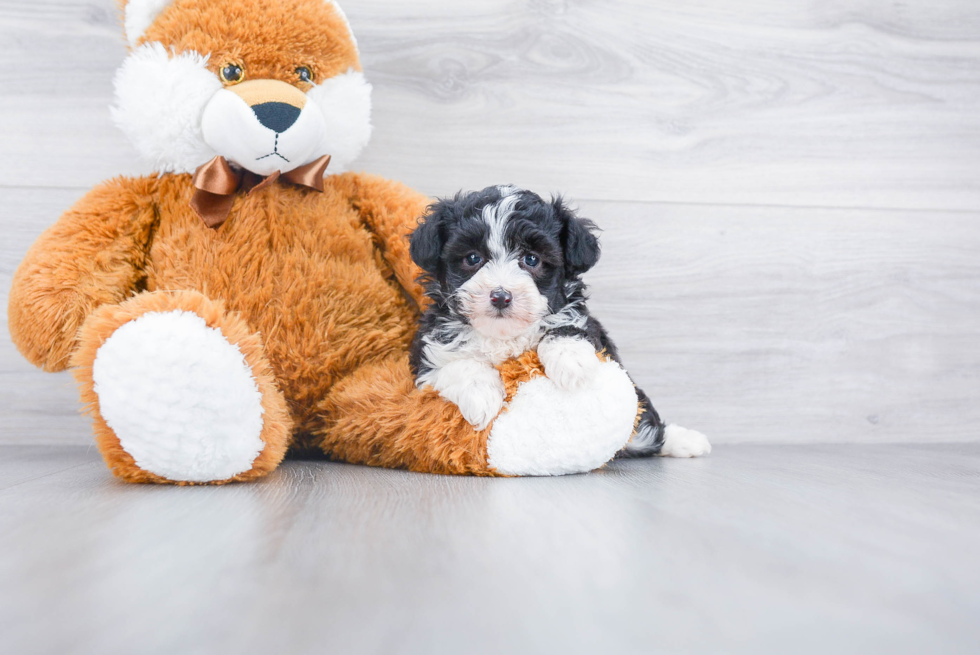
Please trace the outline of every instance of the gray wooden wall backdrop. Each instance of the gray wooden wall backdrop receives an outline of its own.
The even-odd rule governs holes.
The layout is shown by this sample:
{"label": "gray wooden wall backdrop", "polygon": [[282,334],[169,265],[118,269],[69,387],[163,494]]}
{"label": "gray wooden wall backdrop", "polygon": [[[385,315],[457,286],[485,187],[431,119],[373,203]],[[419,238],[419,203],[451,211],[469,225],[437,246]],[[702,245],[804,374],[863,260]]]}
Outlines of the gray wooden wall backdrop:
{"label": "gray wooden wall backdrop", "polygon": [[[594,311],[607,322],[633,371],[667,418],[708,432],[716,443],[976,440],[980,405],[980,7],[975,0],[702,0],[687,2],[636,0],[347,0],[344,5],[360,40],[366,70],[375,85],[375,139],[361,162],[364,169],[403,180],[432,195],[510,181],[542,192],[563,191],[604,228],[605,258],[591,276]],[[88,188],[107,177],[146,170],[108,118],[112,75],[125,53],[113,0],[0,0],[0,307],[4,318],[11,273],[33,239]],[[86,443],[89,423],[78,416],[71,377],[39,373],[22,361],[4,332],[0,339],[0,443]]]}

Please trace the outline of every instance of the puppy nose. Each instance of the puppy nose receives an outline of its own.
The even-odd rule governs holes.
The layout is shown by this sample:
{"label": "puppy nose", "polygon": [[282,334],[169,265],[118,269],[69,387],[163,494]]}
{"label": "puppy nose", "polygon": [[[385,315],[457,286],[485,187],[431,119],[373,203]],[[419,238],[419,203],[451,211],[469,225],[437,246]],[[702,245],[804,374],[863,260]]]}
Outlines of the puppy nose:
{"label": "puppy nose", "polygon": [[491,304],[498,309],[504,309],[511,303],[513,296],[509,291],[502,289],[493,290],[490,295]]}
{"label": "puppy nose", "polygon": [[252,106],[252,110],[262,125],[275,132],[280,133],[284,132],[295,123],[301,113],[300,109],[291,105],[280,102],[268,102]]}

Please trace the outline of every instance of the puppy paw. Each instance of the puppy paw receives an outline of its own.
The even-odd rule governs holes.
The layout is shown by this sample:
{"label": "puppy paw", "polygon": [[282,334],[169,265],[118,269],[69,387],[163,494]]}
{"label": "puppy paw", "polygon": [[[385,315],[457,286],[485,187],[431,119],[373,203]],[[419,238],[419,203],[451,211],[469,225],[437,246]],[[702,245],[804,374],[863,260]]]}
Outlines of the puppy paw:
{"label": "puppy paw", "polygon": [[456,404],[464,418],[477,430],[484,430],[499,413],[504,403],[505,396],[502,383],[498,387],[486,385],[482,386],[474,385],[469,385],[455,392],[453,398],[449,398],[444,391],[443,395]]}
{"label": "puppy paw", "polygon": [[484,430],[500,412],[506,397],[504,386],[497,370],[488,364],[470,360],[461,360],[442,367],[433,377],[431,384],[443,397],[456,405],[465,419],[478,430]]}
{"label": "puppy paw", "polygon": [[563,337],[543,341],[538,348],[538,356],[544,366],[546,375],[561,389],[574,391],[582,388],[594,378],[600,362],[593,345],[584,339]]}

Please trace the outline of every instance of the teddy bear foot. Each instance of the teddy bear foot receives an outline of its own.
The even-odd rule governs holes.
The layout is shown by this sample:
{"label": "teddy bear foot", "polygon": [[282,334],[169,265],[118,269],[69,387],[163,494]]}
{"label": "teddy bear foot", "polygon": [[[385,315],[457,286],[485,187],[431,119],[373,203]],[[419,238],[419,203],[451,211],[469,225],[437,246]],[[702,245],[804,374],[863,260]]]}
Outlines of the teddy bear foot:
{"label": "teddy bear foot", "polygon": [[[272,382],[256,337],[240,339],[245,325],[236,325],[237,318],[225,316],[220,307],[196,294],[185,298],[189,304],[144,294],[123,305],[98,311],[83,327],[83,336],[94,337],[96,332],[110,332],[101,339],[89,366],[82,368],[81,383],[90,381],[100,446],[110,466],[119,476],[132,481],[207,483],[254,478],[272,469],[281,459],[289,433],[284,401]],[[193,310],[177,308],[173,305],[192,304],[216,320],[209,321]],[[161,305],[161,311],[147,311],[146,305]]]}
{"label": "teddy bear foot", "polygon": [[604,361],[596,368],[594,376],[583,387],[572,390],[561,389],[548,377],[539,375],[521,383],[501,415],[496,418],[487,440],[488,464],[499,473],[516,476],[547,476],[587,472],[599,468],[610,460],[630,439],[637,414],[637,393],[627,373],[614,361]]}
{"label": "teddy bear foot", "polygon": [[240,351],[194,313],[175,311],[166,313],[148,313],[122,326],[99,349],[92,370],[101,416],[116,434],[123,449],[130,454],[141,468],[171,480],[203,482],[227,479],[249,470],[264,446],[259,436],[263,426],[261,395]]}

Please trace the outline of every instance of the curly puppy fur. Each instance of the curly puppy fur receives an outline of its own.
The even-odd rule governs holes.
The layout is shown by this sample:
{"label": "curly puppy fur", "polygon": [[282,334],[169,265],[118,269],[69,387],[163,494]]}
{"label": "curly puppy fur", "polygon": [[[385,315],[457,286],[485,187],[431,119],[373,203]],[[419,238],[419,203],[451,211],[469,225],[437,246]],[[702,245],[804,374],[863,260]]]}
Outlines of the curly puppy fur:
{"label": "curly puppy fur", "polygon": [[[594,222],[577,216],[560,197],[547,202],[535,193],[506,185],[458,195],[433,204],[411,240],[411,256],[426,273],[423,280],[432,303],[422,317],[420,329],[413,342],[411,363],[420,388],[434,389],[460,406],[462,413],[477,426],[498,412],[503,395],[491,368],[528,350],[537,350],[549,376],[561,387],[575,388],[591,375],[599,351],[621,364],[618,350],[607,332],[586,306],[587,288],[580,276],[595,265],[601,255]],[[637,387],[640,412],[635,435],[620,456],[652,456],[660,453],[664,439],[664,425],[646,394]]]}

